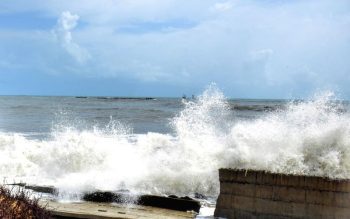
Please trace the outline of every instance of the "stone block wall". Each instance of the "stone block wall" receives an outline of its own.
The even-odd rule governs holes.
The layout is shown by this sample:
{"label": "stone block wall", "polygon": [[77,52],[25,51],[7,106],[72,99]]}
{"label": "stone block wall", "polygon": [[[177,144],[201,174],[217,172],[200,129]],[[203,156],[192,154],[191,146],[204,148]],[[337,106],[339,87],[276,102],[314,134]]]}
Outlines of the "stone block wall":
{"label": "stone block wall", "polygon": [[350,180],[334,180],[327,178],[307,176],[277,174],[260,171],[227,169],[219,169],[220,189],[220,194],[217,201],[215,213],[215,217],[253,219],[265,219],[269,218],[288,219],[304,218],[313,219],[337,219],[350,218]]}

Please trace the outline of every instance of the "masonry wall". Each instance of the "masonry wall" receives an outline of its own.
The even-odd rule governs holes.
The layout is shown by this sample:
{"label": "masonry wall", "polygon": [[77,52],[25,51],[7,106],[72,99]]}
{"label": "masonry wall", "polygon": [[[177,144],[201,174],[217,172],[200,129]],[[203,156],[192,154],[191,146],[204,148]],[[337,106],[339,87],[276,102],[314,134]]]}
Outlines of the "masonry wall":
{"label": "masonry wall", "polygon": [[219,169],[220,189],[220,194],[217,201],[215,213],[215,217],[256,219],[269,218],[273,219],[308,218],[312,219],[325,218],[327,219],[350,218],[350,180],[332,180],[327,178],[293,175],[288,175],[268,173],[263,171]]}

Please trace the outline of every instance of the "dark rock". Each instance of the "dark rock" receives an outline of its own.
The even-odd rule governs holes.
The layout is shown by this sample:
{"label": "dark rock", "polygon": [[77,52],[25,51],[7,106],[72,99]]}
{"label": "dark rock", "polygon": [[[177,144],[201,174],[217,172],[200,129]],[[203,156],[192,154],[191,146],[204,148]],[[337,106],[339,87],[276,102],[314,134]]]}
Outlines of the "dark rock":
{"label": "dark rock", "polygon": [[115,192],[119,193],[130,193],[130,190],[126,189],[120,189]]}
{"label": "dark rock", "polygon": [[107,191],[95,191],[97,192],[85,193],[83,196],[83,200],[87,201],[96,202],[107,202],[126,203],[134,203],[137,201],[137,197],[132,195],[128,193],[113,192]]}
{"label": "dark rock", "polygon": [[191,201],[195,200],[187,196],[184,197],[179,198],[185,200],[193,200]]}
{"label": "dark rock", "polygon": [[188,198],[188,197],[184,199],[180,198],[175,198],[158,196],[150,195],[143,195],[139,197],[138,204],[148,206],[156,207],[175,210],[182,211],[192,211],[199,212],[200,208],[200,203],[197,201]]}
{"label": "dark rock", "polygon": [[25,189],[29,189],[34,191],[36,192],[45,193],[54,194],[54,195],[58,194],[58,190],[55,187],[51,186],[43,186],[29,185],[25,185],[24,187]]}
{"label": "dark rock", "polygon": [[17,186],[22,187],[26,186],[26,183],[12,183],[8,184],[4,184],[4,185],[13,186]]}
{"label": "dark rock", "polygon": [[179,198],[174,195],[169,196],[169,197],[150,195],[133,196],[132,194],[128,193],[124,193],[105,191],[95,191],[97,192],[87,193],[83,195],[83,200],[87,201],[98,202],[105,202],[128,203],[132,203],[142,205],[155,207],[175,210],[182,211],[192,211],[199,212],[200,206],[200,202],[199,202],[188,197]]}
{"label": "dark rock", "polygon": [[87,193],[83,195],[83,200],[87,201],[98,202],[116,202],[117,198],[118,199],[117,195],[111,192],[105,191],[106,192],[99,191],[95,191],[97,192]]}
{"label": "dark rock", "polygon": [[204,195],[199,193],[196,193],[194,194],[196,199],[206,199],[208,198]]}

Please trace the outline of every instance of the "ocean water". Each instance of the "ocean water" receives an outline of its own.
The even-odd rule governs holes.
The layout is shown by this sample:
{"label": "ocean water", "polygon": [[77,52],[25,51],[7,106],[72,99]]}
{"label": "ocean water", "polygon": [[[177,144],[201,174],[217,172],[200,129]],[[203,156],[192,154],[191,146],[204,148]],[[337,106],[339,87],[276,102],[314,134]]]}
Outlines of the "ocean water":
{"label": "ocean water", "polygon": [[145,99],[106,97],[60,97],[0,96],[0,180],[7,183],[18,182],[57,186],[63,193],[70,194],[99,189],[104,190],[127,189],[135,193],[168,194],[193,196],[198,193],[215,198],[219,192],[218,169],[224,167],[257,169],[283,173],[315,175],[337,178],[350,178],[350,118],[348,101],[339,101],[330,91],[322,93],[303,101],[289,100],[259,100],[227,99],[219,89],[211,86],[195,99],[167,98],[153,98]]}

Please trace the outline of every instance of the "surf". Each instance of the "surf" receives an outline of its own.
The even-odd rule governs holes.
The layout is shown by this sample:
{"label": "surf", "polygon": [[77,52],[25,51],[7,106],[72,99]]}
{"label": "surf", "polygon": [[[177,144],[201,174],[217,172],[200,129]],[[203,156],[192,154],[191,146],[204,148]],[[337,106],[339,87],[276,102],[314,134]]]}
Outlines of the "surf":
{"label": "surf", "polygon": [[53,126],[49,138],[41,139],[32,139],[21,133],[0,132],[0,178],[4,182],[23,182],[34,184],[52,185],[60,189],[62,193],[70,194],[94,190],[114,190],[127,189],[134,193],[142,193],[162,195],[172,194],[182,196],[187,195],[192,196],[196,193],[216,197],[219,192],[218,168],[240,168],[262,170],[280,173],[325,176],[332,178],[350,178],[350,116],[343,101],[339,101],[331,91],[319,94],[305,101],[291,101],[284,106],[271,110],[257,118],[251,119],[238,119],[235,115],[235,110],[222,92],[216,86],[211,86],[195,99],[183,101],[183,109],[169,122],[173,132],[164,134],[152,132],[144,134],[132,133],[132,127],[112,119],[107,126],[84,130],[79,130],[61,121],[58,126]]}

